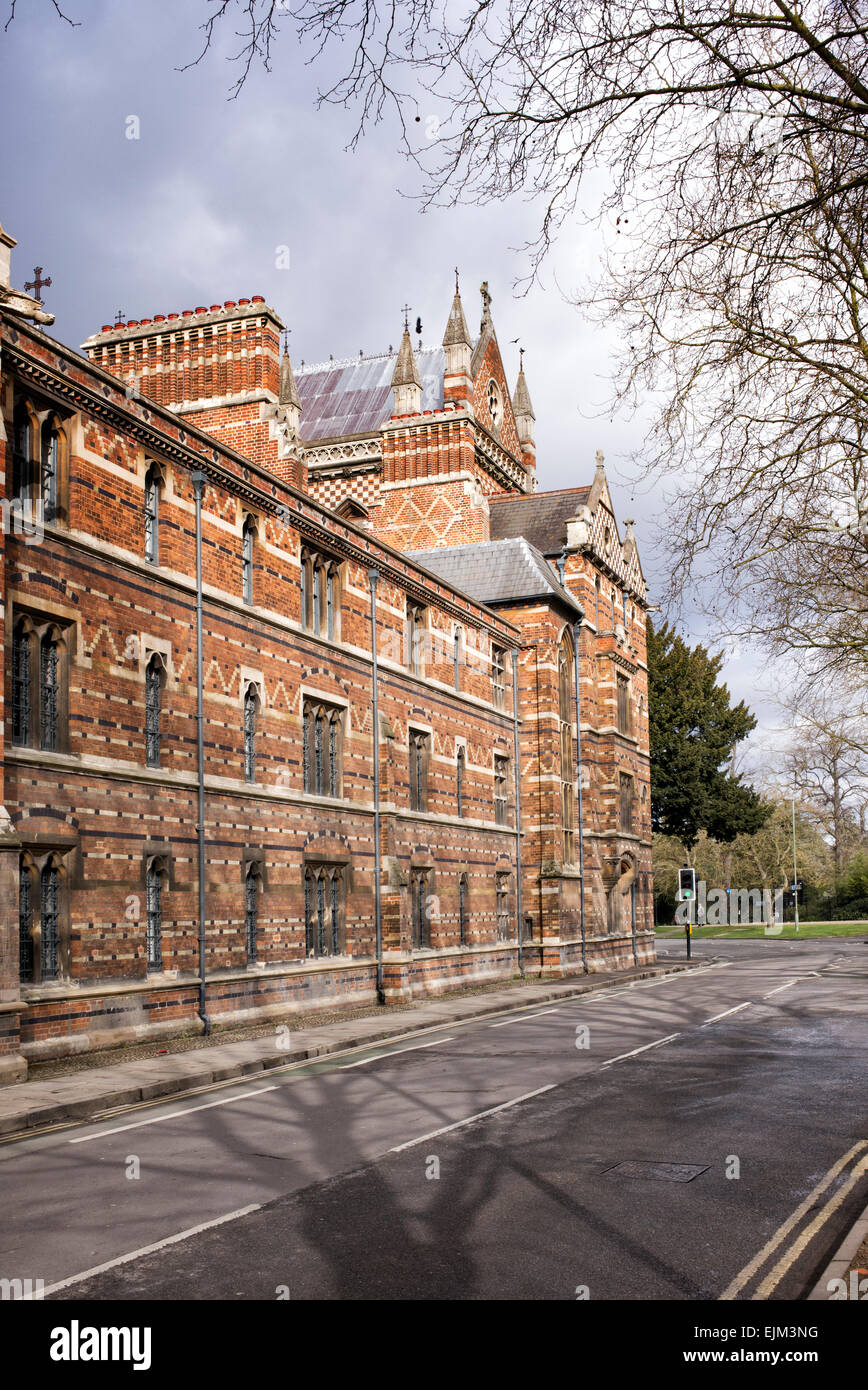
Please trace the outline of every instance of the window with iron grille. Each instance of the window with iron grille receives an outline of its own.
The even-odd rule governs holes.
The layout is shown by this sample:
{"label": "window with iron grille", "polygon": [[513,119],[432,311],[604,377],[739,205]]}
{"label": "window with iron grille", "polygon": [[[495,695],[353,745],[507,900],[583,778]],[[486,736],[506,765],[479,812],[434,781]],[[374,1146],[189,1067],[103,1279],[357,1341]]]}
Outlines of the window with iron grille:
{"label": "window with iron grille", "polygon": [[423,606],[407,602],[407,628],[408,668],[414,675],[424,675],[425,644],[427,627],[427,609]]}
{"label": "window with iron grille", "polygon": [[302,626],[306,630],[336,641],[340,608],[339,564],[332,558],[304,549],[301,556],[301,600]]}
{"label": "window with iron grille", "polygon": [[22,855],[19,861],[19,972],[21,982],[32,982],[34,977],[34,963],[32,905],[32,877],[31,866]]}
{"label": "window with iron grille", "polygon": [[495,820],[498,825],[507,825],[507,796],[509,765],[509,760],[505,757],[494,754],[494,786]]}
{"label": "window with iron grille", "polygon": [[41,660],[41,747],[47,751],[57,751],[58,733],[59,657],[57,641],[50,632],[44,635],[40,644]]}
{"label": "window with iron grille", "polygon": [[464,789],[466,770],[466,756],[464,748],[459,748],[457,753],[456,766],[457,804],[457,812],[459,817],[464,816]]}
{"label": "window with iron grille", "polygon": [[42,869],[41,877],[41,981],[56,979],[58,971],[59,917],[59,873],[57,865],[53,860],[49,860]]}
{"label": "window with iron grille", "polygon": [[304,874],[305,928],[307,957],[335,956],[342,953],[345,882],[345,871],[342,865],[310,862],[306,865]]}
{"label": "window with iron grille", "polygon": [[251,862],[247,867],[245,878],[245,929],[246,951],[248,962],[255,962],[257,958],[257,940],[259,896],[261,889],[261,877],[259,863]]}
{"label": "window with iron grille", "polygon": [[430,923],[428,907],[428,894],[429,870],[411,870],[412,945],[414,949],[430,948]]}
{"label": "window with iron grille", "polygon": [[159,499],[160,476],[158,470],[151,468],[146,473],[144,495],[145,557],[147,561],[154,564],[158,563]]}
{"label": "window with iron grille", "polygon": [[303,775],[305,792],[326,797],[337,797],[341,795],[343,726],[343,709],[315,699],[309,698],[303,702]]}
{"label": "window with iron grille", "polygon": [[503,940],[509,938],[509,874],[505,872],[500,872],[495,875],[496,909],[497,931],[498,939]]}
{"label": "window with iron grille", "polygon": [[409,736],[410,805],[412,810],[423,811],[427,809],[427,777],[430,741],[430,735],[411,729]]}
{"label": "window with iron grille", "polygon": [[498,708],[502,708],[504,703],[504,690],[505,654],[503,650],[496,646],[492,646],[492,691],[494,705]]}
{"label": "window with iron grille", "polygon": [[254,550],[255,524],[252,518],[248,517],[244,524],[242,535],[242,589],[243,601],[250,606],[253,602],[253,572]]}
{"label": "window with iron grille", "polygon": [[161,747],[160,728],[163,668],[161,658],[154,654],[150,659],[146,668],[146,710],[146,762],[149,767],[159,767]]}
{"label": "window with iron grille", "polygon": [[254,782],[256,777],[256,725],[258,702],[258,697],[255,685],[251,683],[247,688],[244,698],[243,715],[244,755],[245,779],[249,782]]}
{"label": "window with iron grille", "polygon": [[13,630],[12,668],[13,672],[12,698],[13,702],[12,739],[14,744],[27,745],[31,738],[32,687],[32,637],[25,624],[18,622]]}
{"label": "window with iron grille", "polygon": [[162,916],[163,864],[161,860],[155,859],[148,864],[146,875],[146,937],[147,965],[149,970],[162,970]]}
{"label": "window with iron grille", "polygon": [[620,789],[620,829],[631,834],[633,830],[634,786],[633,778],[628,774],[620,773],[619,777]]}
{"label": "window with iron grille", "polygon": [[628,678],[618,672],[617,677],[617,705],[618,731],[624,734],[630,734],[631,730],[630,711],[630,687]]}
{"label": "window with iron grille", "polygon": [[459,878],[459,944],[466,944],[467,938],[468,914],[468,883],[466,874],[461,874]]}

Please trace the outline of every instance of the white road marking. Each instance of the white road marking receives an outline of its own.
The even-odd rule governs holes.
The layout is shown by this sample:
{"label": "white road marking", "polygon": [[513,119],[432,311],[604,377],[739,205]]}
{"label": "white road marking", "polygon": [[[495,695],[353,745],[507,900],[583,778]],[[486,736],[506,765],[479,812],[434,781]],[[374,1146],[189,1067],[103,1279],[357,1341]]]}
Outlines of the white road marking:
{"label": "white road marking", "polygon": [[548,1014],[558,1013],[560,1010],[555,1008],[553,1009],[544,1010],[515,1019],[510,1019],[502,1022],[488,1025],[491,1028],[497,1028],[524,1021]]}
{"label": "white road marking", "polygon": [[202,1223],[159,1241],[57,1282],[43,1289],[38,1297],[42,1298],[98,1275],[102,1273],[182,1241],[204,1231],[238,1219],[261,1209],[261,1204],[252,1204],[217,1218]]}
{"label": "white road marking", "polygon": [[719,1297],[719,1301],[730,1301],[734,1299],[798,1223],[851,1160],[868,1147],[868,1140],[861,1140],[854,1145],[832,1167],[760,1251],[736,1277]]}
{"label": "white road marking", "polygon": [[172,1112],[168,1114],[104,1130],[70,1139],[66,1142],[73,1144],[88,1142],[133,1129],[151,1125],[175,1118],[181,1118],[198,1111],[234,1103],[278,1089],[277,1085],[273,1085],[242,1093],[238,1095]]}
{"label": "white road marking", "polygon": [[791,987],[800,981],[798,979],[794,979],[783,985],[779,986],[761,997],[768,998],[775,994]]}
{"label": "white road marking", "polygon": [[542,1094],[555,1088],[555,1082],[514,1098],[509,1101],[473,1115],[449,1125],[392,1148],[389,1152],[398,1153],[458,1129],[486,1117],[510,1108],[526,1100]]}
{"label": "white road marking", "polygon": [[751,1006],[752,1001],[748,1001],[709,1018],[701,1026],[705,1026]]}
{"label": "white road marking", "polygon": [[454,1040],[451,1036],[410,1047],[395,1049],[389,1052],[378,1053],[373,1056],[349,1064],[339,1069],[342,1071],[365,1065],[375,1061],[385,1060],[393,1056],[408,1052],[433,1047]]}
{"label": "white road marking", "polygon": [[673,1033],[673,1034],[643,1046],[632,1051],[607,1060],[600,1065],[603,1066],[608,1066],[620,1061],[628,1059],[648,1050],[666,1044],[681,1035],[680,1033]]}

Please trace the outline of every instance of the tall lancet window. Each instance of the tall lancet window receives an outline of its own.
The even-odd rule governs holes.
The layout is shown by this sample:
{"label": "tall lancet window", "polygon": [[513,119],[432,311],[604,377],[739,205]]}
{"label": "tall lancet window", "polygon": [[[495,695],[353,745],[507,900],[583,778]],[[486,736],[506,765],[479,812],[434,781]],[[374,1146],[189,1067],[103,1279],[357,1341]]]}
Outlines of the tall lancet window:
{"label": "tall lancet window", "polygon": [[45,751],[56,751],[58,730],[59,662],[58,644],[54,636],[49,631],[42,639],[40,646],[41,670],[41,746]]}
{"label": "tall lancet window", "polygon": [[161,859],[154,859],[148,865],[146,879],[146,944],[148,970],[162,970],[162,919],[163,865]]}
{"label": "tall lancet window", "polygon": [[147,561],[154,564],[158,563],[159,497],[159,476],[157,470],[153,467],[148,470],[145,481],[144,505],[145,509],[145,557]]}
{"label": "tall lancet window", "polygon": [[255,526],[253,518],[248,517],[245,522],[242,537],[242,587],[243,599],[246,604],[253,605],[253,561]]}
{"label": "tall lancet window", "polygon": [[161,737],[160,725],[161,717],[163,664],[161,658],[155,654],[149,661],[146,670],[146,762],[149,767],[160,767]]}
{"label": "tall lancet window", "polygon": [[59,448],[59,434],[53,422],[48,420],[42,428],[42,489],[43,519],[47,522],[56,521],[58,504]]}
{"label": "tall lancet window", "polygon": [[244,698],[243,720],[245,777],[248,782],[254,782],[256,774],[256,751],[255,747],[258,698],[255,685],[251,683],[246,690]]}
{"label": "tall lancet window", "polygon": [[31,867],[23,854],[19,861],[19,973],[21,982],[32,982],[34,974],[33,928],[32,889]]}
{"label": "tall lancet window", "polygon": [[464,748],[459,748],[457,754],[456,770],[457,812],[459,817],[464,816],[464,795],[466,764],[466,756]]}
{"label": "tall lancet window", "polygon": [[259,894],[261,885],[260,868],[259,863],[251,862],[247,868],[245,876],[245,931],[247,959],[251,963],[257,961],[257,939]]}
{"label": "tall lancet window", "polygon": [[55,861],[51,858],[45,865],[41,874],[41,977],[43,981],[56,979],[58,971],[59,908],[59,872]]}
{"label": "tall lancet window", "polygon": [[12,648],[13,702],[12,743],[25,746],[30,740],[32,700],[32,654],[31,635],[24,623],[20,621],[13,630]]}

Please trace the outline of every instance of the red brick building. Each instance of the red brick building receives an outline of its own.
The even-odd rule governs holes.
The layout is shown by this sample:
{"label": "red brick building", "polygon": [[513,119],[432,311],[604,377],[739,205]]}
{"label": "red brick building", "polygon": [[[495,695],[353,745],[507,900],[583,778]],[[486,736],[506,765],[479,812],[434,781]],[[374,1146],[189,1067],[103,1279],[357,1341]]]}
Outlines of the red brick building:
{"label": "red brick building", "polygon": [[47,335],[40,305],[8,288],[11,239],[0,231],[0,458],[3,517],[4,704],[0,849],[0,1080],[20,1079],[30,1058],[289,1014],[302,1008],[412,996],[467,982],[624,965],[653,956],[643,580],[630,525],[621,541],[601,464],[588,489],[536,492],[532,405],[523,373],[509,392],[484,288],[481,333],[471,341],[457,292],[441,349],[414,351],[407,331],[398,354],[294,371],[280,348],[281,318],[259,297],[103,328],[77,354]]}

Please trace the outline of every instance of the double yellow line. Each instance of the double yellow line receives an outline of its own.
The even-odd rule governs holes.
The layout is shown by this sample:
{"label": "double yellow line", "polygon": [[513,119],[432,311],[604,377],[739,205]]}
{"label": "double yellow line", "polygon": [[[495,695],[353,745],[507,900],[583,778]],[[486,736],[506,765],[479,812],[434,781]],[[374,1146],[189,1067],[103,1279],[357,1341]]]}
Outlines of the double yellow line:
{"label": "double yellow line", "polygon": [[[784,1244],[794,1231],[798,1232],[751,1296],[751,1300],[763,1300],[768,1298],[814,1237],[868,1172],[868,1140],[860,1140],[833,1165],[794,1212],[779,1228],[763,1248],[736,1277],[720,1296],[720,1301],[734,1300]],[[852,1163],[852,1170],[849,1175],[821,1207],[810,1223],[798,1231],[800,1223],[831,1186]]]}

